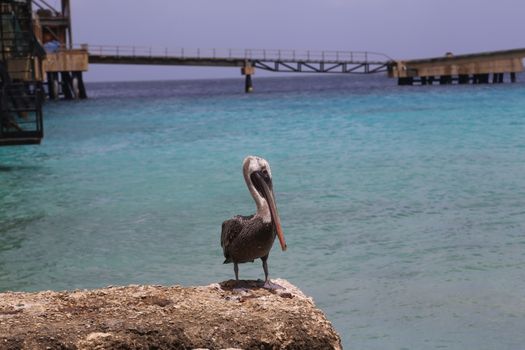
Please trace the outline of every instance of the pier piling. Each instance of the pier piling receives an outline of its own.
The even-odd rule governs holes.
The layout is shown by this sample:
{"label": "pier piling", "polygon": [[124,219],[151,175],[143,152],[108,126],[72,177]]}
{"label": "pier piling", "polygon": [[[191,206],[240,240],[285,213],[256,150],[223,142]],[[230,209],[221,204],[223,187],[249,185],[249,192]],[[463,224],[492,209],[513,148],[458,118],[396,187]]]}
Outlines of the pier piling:
{"label": "pier piling", "polygon": [[398,85],[402,86],[413,85],[414,79],[411,77],[400,77],[398,80]]}
{"label": "pier piling", "polygon": [[249,75],[249,74],[245,76],[245,91],[246,93],[250,93],[253,92],[253,85],[251,75]]}
{"label": "pier piling", "polygon": [[47,73],[47,77],[48,91],[49,99],[54,100],[58,99],[59,93],[59,88],[58,73],[54,72],[49,72]]}
{"label": "pier piling", "polygon": [[440,85],[443,85],[452,84],[452,76],[450,75],[443,75],[441,76],[440,77]]}
{"label": "pier piling", "polygon": [[458,83],[461,84],[468,84],[470,81],[469,75],[467,74],[460,74],[458,77]]}
{"label": "pier piling", "polygon": [[73,85],[79,99],[86,99],[87,95],[85,87],[83,80],[83,75],[82,71],[75,71],[73,72],[72,73],[73,81]]}
{"label": "pier piling", "polygon": [[76,98],[73,93],[72,82],[71,75],[67,72],[61,72],[62,83],[61,85],[63,94],[64,94],[65,99],[71,100],[70,99]]}
{"label": "pier piling", "polygon": [[249,93],[253,92],[253,87],[252,76],[255,72],[255,70],[253,66],[252,67],[250,62],[246,62],[244,67],[241,68],[241,74],[245,76],[245,93]]}

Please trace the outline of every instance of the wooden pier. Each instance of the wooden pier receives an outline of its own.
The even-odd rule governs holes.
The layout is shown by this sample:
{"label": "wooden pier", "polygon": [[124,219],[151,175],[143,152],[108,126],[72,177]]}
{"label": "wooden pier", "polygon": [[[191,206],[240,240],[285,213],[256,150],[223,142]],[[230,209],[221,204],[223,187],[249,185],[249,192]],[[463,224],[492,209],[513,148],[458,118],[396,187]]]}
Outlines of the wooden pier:
{"label": "wooden pier", "polygon": [[512,50],[498,51],[459,55],[454,55],[448,52],[445,56],[425,59],[396,61],[390,64],[388,71],[391,78],[398,78],[399,85],[412,85],[418,83],[422,85],[430,85],[435,82],[441,84],[451,84],[455,82],[459,84],[473,84],[500,83],[504,82],[504,74],[508,75],[510,82],[516,82],[516,74],[524,70],[523,61],[525,54],[525,49],[516,49]]}

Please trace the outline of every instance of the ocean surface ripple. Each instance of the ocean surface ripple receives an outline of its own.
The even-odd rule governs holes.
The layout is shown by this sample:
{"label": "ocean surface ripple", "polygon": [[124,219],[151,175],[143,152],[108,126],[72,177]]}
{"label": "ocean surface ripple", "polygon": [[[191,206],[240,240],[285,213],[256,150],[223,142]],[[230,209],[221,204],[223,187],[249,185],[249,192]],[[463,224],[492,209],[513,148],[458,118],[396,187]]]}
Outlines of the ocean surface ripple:
{"label": "ocean surface ripple", "polygon": [[[74,102],[48,102],[45,106],[45,138],[41,146],[9,147],[0,148],[0,291],[26,291],[89,288],[136,283],[201,285],[233,278],[232,265],[224,265],[219,240],[222,221],[236,214],[251,214],[256,209],[242,179],[241,162],[247,154],[261,155],[271,162],[277,203],[289,249],[284,254],[275,246],[269,261],[271,276],[287,279],[312,296],[342,335],[346,349],[522,349],[525,338],[525,83],[467,86],[400,87],[383,77],[336,76],[255,78],[255,94],[244,95],[242,79],[220,80],[88,84],[89,100]],[[240,265],[240,278],[264,278],[260,262]]]}

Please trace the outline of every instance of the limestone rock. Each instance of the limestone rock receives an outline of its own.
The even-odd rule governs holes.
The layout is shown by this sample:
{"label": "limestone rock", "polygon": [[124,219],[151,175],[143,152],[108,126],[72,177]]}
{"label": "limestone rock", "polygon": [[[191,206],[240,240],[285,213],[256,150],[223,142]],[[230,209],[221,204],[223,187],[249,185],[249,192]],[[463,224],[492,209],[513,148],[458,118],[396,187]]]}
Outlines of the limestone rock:
{"label": "limestone rock", "polygon": [[80,290],[68,292],[0,293],[0,349],[217,349],[341,349],[340,338],[322,312],[298,289],[284,280],[273,280],[285,289],[269,291],[260,287],[260,282],[252,281],[228,281],[203,287],[157,286],[141,286],[111,287],[95,290]]}

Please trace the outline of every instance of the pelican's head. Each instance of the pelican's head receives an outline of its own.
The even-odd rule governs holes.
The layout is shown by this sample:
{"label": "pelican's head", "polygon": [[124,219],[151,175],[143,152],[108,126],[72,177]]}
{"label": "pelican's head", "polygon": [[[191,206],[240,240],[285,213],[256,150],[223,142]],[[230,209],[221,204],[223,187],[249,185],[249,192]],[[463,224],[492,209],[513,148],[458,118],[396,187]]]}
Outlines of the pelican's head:
{"label": "pelican's head", "polygon": [[281,226],[280,219],[277,209],[274,196],[271,169],[268,161],[260,157],[254,156],[247,156],[243,162],[243,174],[247,185],[257,205],[257,214],[262,217],[264,222],[272,222],[273,225],[279,239],[281,247],[283,251],[287,248]]}

